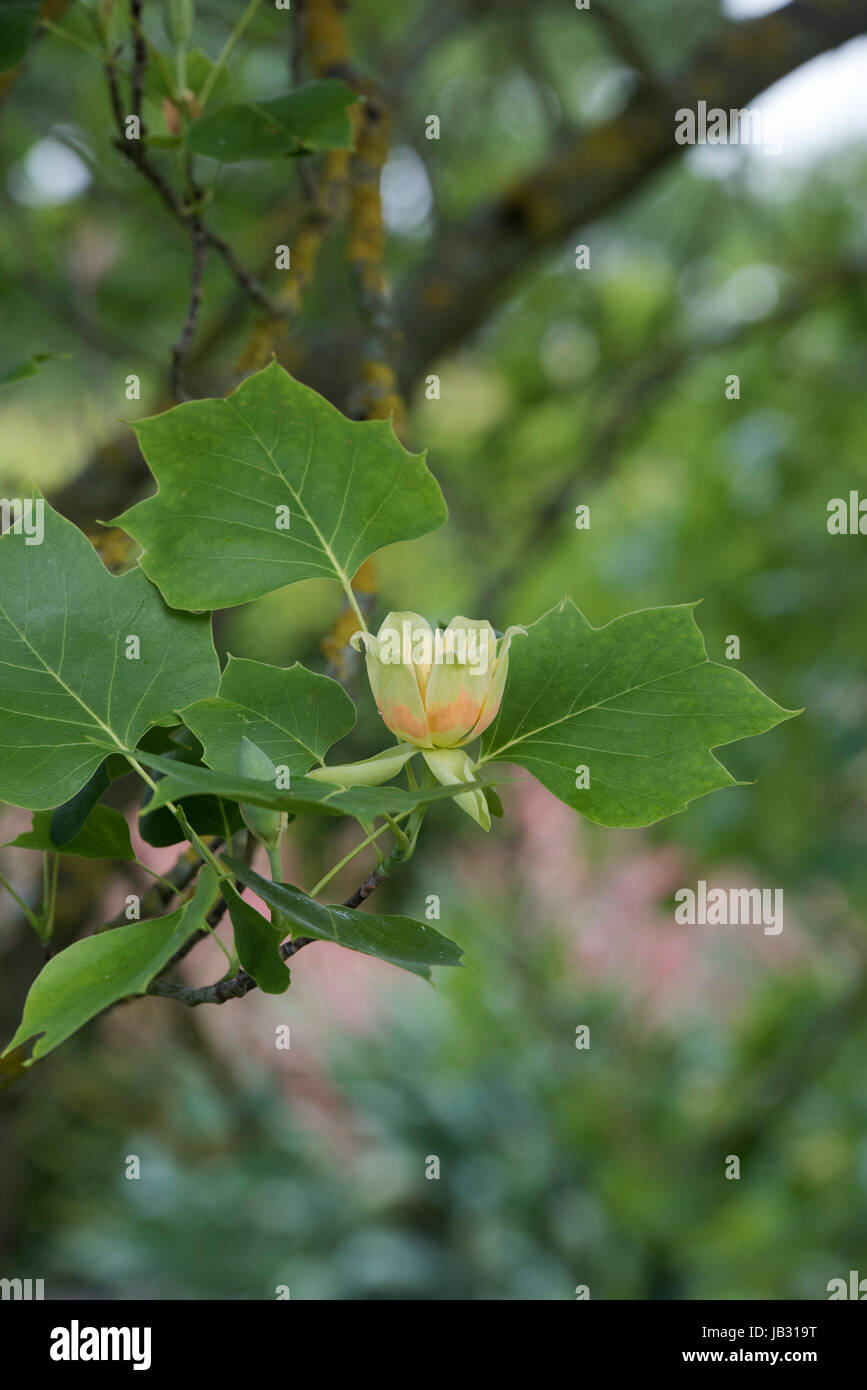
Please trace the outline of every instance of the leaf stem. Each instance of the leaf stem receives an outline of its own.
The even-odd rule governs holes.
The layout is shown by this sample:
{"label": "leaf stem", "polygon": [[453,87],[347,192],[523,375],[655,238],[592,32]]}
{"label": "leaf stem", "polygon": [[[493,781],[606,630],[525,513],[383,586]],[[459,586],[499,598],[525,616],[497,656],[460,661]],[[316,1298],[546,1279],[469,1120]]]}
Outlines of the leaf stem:
{"label": "leaf stem", "polygon": [[154,870],[136,856],[133,861],[139,869],[149,875],[169,891],[173,897],[178,891],[177,887],[171,881]]}
{"label": "leaf stem", "polygon": [[19,906],[30,924],[40,937],[42,937],[42,924],[35,914],[28,906],[5,878],[0,874],[0,886],[6,889]]}
{"label": "leaf stem", "polygon": [[[267,847],[266,850],[272,881],[282,884],[283,878],[283,869],[281,849],[279,844],[272,847]],[[274,926],[285,932],[289,931],[289,924],[277,908],[271,907],[270,912],[270,919]]]}
{"label": "leaf stem", "polygon": [[[104,54],[81,38],[65,30],[50,20],[43,17],[40,22],[40,27],[85,52],[102,64],[104,60]],[[128,76],[129,68],[122,64],[117,64],[118,69]]]}
{"label": "leaf stem", "polygon": [[347,581],[344,585],[344,589],[349,603],[353,610],[363,632],[369,631],[362,611],[352,588],[351,581]]}
{"label": "leaf stem", "polygon": [[282,882],[283,871],[281,850],[279,845],[267,849],[267,854],[272,880],[276,882]]}
{"label": "leaf stem", "polygon": [[199,108],[204,111],[207,100],[219,75],[225,67],[228,59],[259,6],[261,0],[251,0],[226,42],[215,64],[208,75],[198,95]]}
{"label": "leaf stem", "polygon": [[396,847],[399,847],[403,853],[407,852],[410,845],[410,838],[399,826],[395,818],[391,817],[388,813],[384,813],[384,817],[388,826],[393,832],[396,842]]}
{"label": "leaf stem", "polygon": [[234,974],[237,969],[237,961],[229,951],[218,935],[214,927],[205,918],[204,923],[204,927],[221,950],[226,957],[229,967],[229,973]]}
{"label": "leaf stem", "polygon": [[309,893],[309,897],[316,897],[341,869],[388,829],[391,828],[406,841],[407,838],[399,828],[396,823],[413,812],[404,812],[394,818],[389,817],[384,825],[370,834],[335,865],[328,872]]}
{"label": "leaf stem", "polygon": [[50,939],[53,931],[57,897],[60,857],[59,852],[51,855],[51,861],[49,875],[49,890],[47,910],[43,915],[44,927],[46,939]]}
{"label": "leaf stem", "polygon": [[[168,800],[165,804],[170,813],[174,816],[189,842],[196,848],[202,857],[215,871],[220,879],[228,877],[227,871],[217,860],[207,845],[191,827],[183,810]],[[124,750],[124,756],[137,773],[154,792],[157,790],[157,783],[144,769],[131,752]]]}

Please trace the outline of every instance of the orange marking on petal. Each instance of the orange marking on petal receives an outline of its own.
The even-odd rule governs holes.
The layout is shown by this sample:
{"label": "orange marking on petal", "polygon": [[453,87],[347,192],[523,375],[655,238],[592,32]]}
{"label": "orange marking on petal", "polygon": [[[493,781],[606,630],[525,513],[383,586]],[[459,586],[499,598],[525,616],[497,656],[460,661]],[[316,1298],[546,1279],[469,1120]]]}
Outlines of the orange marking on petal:
{"label": "orange marking on petal", "polygon": [[429,743],[429,731],[426,723],[412,712],[409,707],[404,704],[393,703],[386,706],[380,706],[380,713],[386,726],[398,736],[417,743]]}
{"label": "orange marking on petal", "polygon": [[454,729],[460,734],[468,733],[473,727],[479,715],[483,701],[473,697],[468,691],[464,690],[457,699],[446,704],[427,710],[429,728],[433,734],[441,734]]}

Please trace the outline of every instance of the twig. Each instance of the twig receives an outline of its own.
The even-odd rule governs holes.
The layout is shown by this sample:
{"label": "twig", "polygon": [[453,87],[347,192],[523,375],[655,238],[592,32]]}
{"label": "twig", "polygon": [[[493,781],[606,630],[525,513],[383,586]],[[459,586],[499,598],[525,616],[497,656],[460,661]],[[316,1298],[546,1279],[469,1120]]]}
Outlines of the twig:
{"label": "twig", "polygon": [[141,122],[141,115],[147,60],[147,46],[142,24],[142,0],[130,0],[131,21],[134,32],[134,60],[131,85],[132,91],[132,113],[140,120],[141,136],[145,134],[144,126]]}
{"label": "twig", "polygon": [[[242,970],[232,978],[219,981],[212,985],[197,988],[179,985],[160,977],[152,981],[147,990],[148,994],[173,999],[190,1007],[195,1007],[201,1004],[221,1004],[233,999],[241,998],[258,987],[256,982],[246,971]],[[342,905],[348,908],[356,908],[385,881],[393,864],[399,861],[389,856],[384,863],[367,876],[361,885]],[[280,957],[285,963],[315,938],[298,937],[284,942],[280,947]],[[192,939],[191,944],[202,937],[202,933]]]}
{"label": "twig", "polygon": [[[228,903],[222,896],[207,917],[207,927],[195,932],[180,948],[165,966],[161,974],[165,974],[186,957],[198,942],[210,936],[227,911]],[[252,862],[258,842],[251,833],[247,832],[241,860],[249,866]],[[239,892],[243,892],[243,886],[236,882],[235,886]]]}
{"label": "twig", "polygon": [[348,899],[344,902],[344,906],[353,909],[357,908],[388,878],[388,871],[386,867],[387,861],[370,872],[362,883]]}
{"label": "twig", "polygon": [[281,306],[272,299],[253,274],[243,267],[226,241],[204,224],[198,208],[183,205],[159,170],[153,164],[140,140],[127,140],[125,134],[125,119],[118,80],[116,54],[108,53],[105,59],[105,68],[112,108],[119,136],[113,143],[118,152],[131,163],[153,187],[171,214],[186,227],[198,220],[204,241],[221,256],[238,284],[247,296],[268,314],[276,318],[282,316]]}
{"label": "twig", "polygon": [[[188,214],[192,250],[190,298],[186,317],[180,335],[171,352],[170,386],[176,400],[181,401],[189,399],[185,381],[185,365],[194,335],[202,294],[202,283],[207,243],[200,213],[196,210]],[[141,114],[148,55],[146,41],[142,25],[142,0],[130,0],[130,9],[134,38],[134,63],[131,82],[131,96],[132,112],[139,121],[139,139],[143,139],[146,133]],[[192,161],[188,160],[188,171],[194,206],[200,206],[200,194],[192,179]],[[118,87],[115,79],[113,101],[117,120],[120,104]],[[143,148],[139,144],[138,148],[140,156]]]}
{"label": "twig", "polygon": [[196,218],[191,223],[192,254],[190,296],[187,314],[179,338],[172,347],[170,381],[171,389],[177,401],[185,401],[190,399],[185,380],[186,360],[192,344],[202,295],[202,282],[207,246],[206,240],[200,219]]}
{"label": "twig", "polygon": [[[212,985],[199,988],[180,986],[159,977],[152,981],[147,990],[148,994],[173,999],[190,1007],[206,1004],[221,1004],[233,999],[241,998],[258,986],[255,980],[246,972],[242,970],[234,977],[220,981]],[[280,958],[286,962],[313,939],[300,937],[283,943],[280,948]]]}
{"label": "twig", "polygon": [[166,973],[186,957],[199,942],[211,936],[215,928],[219,925],[227,910],[228,905],[225,899],[221,897],[206,917],[207,926],[192,934],[169,960],[161,973]]}
{"label": "twig", "polygon": [[306,42],[305,11],[304,0],[296,0],[295,9],[289,37],[289,73],[291,86],[296,87],[301,84]]}

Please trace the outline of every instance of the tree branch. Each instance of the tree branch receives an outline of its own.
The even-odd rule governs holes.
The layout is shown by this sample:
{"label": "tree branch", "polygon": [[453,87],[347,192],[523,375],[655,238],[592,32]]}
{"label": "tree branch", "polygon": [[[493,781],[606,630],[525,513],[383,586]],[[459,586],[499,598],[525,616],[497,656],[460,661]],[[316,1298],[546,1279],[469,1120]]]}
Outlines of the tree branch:
{"label": "tree branch", "polygon": [[[147,62],[147,45],[142,26],[142,0],[130,0],[131,21],[134,33],[134,60],[131,83],[132,99],[132,113],[141,119],[142,106]],[[143,137],[145,132],[142,122],[141,131]]]}
{"label": "tree branch", "polygon": [[172,348],[170,378],[171,391],[177,401],[190,400],[186,385],[185,370],[186,362],[193,340],[202,294],[202,281],[207,245],[201,220],[197,218],[192,221],[190,229],[192,248],[190,298],[186,317],[179,337]]}
{"label": "tree branch", "polygon": [[[148,994],[173,999],[190,1007],[206,1004],[221,1004],[233,999],[241,998],[258,987],[256,981],[246,971],[242,970],[232,978],[219,981],[212,985],[197,988],[179,985],[159,977],[152,981],[147,990]],[[348,908],[355,909],[387,879],[391,868],[399,859],[390,857],[367,876],[360,886],[342,905]],[[316,938],[299,937],[282,943],[280,950],[281,959],[286,962]],[[203,934],[198,934],[192,940],[194,944]]]}
{"label": "tree branch", "polygon": [[503,193],[440,233],[434,255],[413,276],[398,299],[398,320],[407,341],[401,360],[401,385],[406,393],[436,358],[465,340],[484,321],[509,282],[537,258],[569,234],[595,220],[640,189],[666,163],[685,151],[675,140],[675,112],[680,106],[694,107],[699,99],[730,109],[742,106],[780,79],[819,54],[860,34],[867,26],[867,12],[861,0],[794,0],[784,8],[750,22],[725,24],[680,73],[665,80],[671,104],[661,107],[657,93],[642,82],[619,115],[586,132],[580,132],[542,165],[511,184]]}
{"label": "tree branch", "polygon": [[116,56],[109,53],[106,58],[105,67],[112,109],[119,136],[112,142],[116,150],[134,166],[153,187],[170,213],[184,226],[190,226],[197,220],[206,243],[220,255],[245,295],[271,316],[280,318],[282,311],[252,273],[243,267],[226,241],[204,224],[197,207],[186,207],[179,200],[166,179],[152,162],[141,140],[127,140],[125,133],[125,119],[118,80]]}
{"label": "tree branch", "polygon": [[[405,396],[437,357],[458,345],[483,324],[509,282],[558,241],[640,191],[663,165],[685,150],[674,142],[675,110],[703,97],[727,108],[742,105],[800,65],[867,28],[864,5],[856,0],[793,0],[787,7],[755,21],[725,24],[677,78],[666,81],[673,94],[667,119],[654,95],[641,85],[620,115],[587,132],[579,133],[542,165],[460,221],[443,228],[434,254],[416,270],[397,298],[396,319],[404,339],[398,364],[400,392]],[[57,507],[92,533],[92,517],[120,513],[149,477],[131,431],[101,447],[83,472],[55,496]],[[344,407],[349,382],[348,363],[355,346],[352,336],[330,330],[293,343],[290,370]],[[317,72],[344,72],[346,60],[325,26],[317,34],[312,56]],[[234,267],[235,278],[243,285],[246,272]],[[288,316],[285,303],[274,318]],[[257,299],[255,287],[249,287],[249,298]]]}
{"label": "tree branch", "polygon": [[653,69],[646,56],[640,43],[634,35],[628,22],[605,0],[592,0],[591,13],[602,27],[610,45],[621,60],[628,67],[661,98],[662,92],[659,75]]}
{"label": "tree branch", "polygon": [[665,390],[679,374],[703,354],[745,344],[757,334],[792,323],[836,293],[867,280],[867,258],[851,258],[815,271],[777,306],[765,315],[719,332],[668,344],[655,341],[648,350],[640,353],[630,365],[617,364],[618,385],[611,394],[605,393],[605,408],[580,446],[584,462],[578,481],[571,472],[558,482],[547,498],[534,507],[530,527],[504,561],[487,579],[478,600],[479,611],[489,612],[502,597],[512,575],[526,573],[536,558],[551,546],[553,534],[569,512],[579,482],[585,496],[587,486],[599,483],[616,465],[619,447],[645,419]]}

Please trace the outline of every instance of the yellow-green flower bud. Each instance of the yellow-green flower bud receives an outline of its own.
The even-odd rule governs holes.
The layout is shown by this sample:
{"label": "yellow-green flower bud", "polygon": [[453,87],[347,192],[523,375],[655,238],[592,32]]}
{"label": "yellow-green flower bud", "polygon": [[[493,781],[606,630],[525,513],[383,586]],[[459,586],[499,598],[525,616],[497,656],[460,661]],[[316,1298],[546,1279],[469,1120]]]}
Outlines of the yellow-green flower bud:
{"label": "yellow-green flower bud", "polygon": [[[467,755],[458,750],[487,730],[499,711],[507,679],[509,650],[513,636],[527,630],[511,626],[500,640],[489,623],[455,616],[445,629],[433,629],[422,616],[411,612],[391,612],[375,635],[358,631],[351,640],[357,651],[364,647],[370,685],[383,721],[397,738],[420,749],[430,769],[444,786],[473,780],[474,768]],[[455,800],[486,831],[490,826],[490,814],[484,794],[477,790],[456,795]]]}
{"label": "yellow-green flower bud", "polygon": [[368,759],[349,764],[324,766],[311,770],[307,775],[312,778],[347,787],[365,785],[369,786],[378,785],[390,780],[397,774],[410,757],[414,756],[418,750],[414,744],[400,744]]}
{"label": "yellow-green flower bud", "polygon": [[357,651],[364,644],[368,675],[377,706],[386,726],[400,739],[422,748],[456,748],[476,738],[490,725],[500,708],[508,670],[508,652],[514,634],[526,632],[522,627],[510,627],[499,641],[490,623],[455,616],[445,629],[433,630],[424,618],[412,612],[389,613],[376,636],[358,631],[351,640]]}

